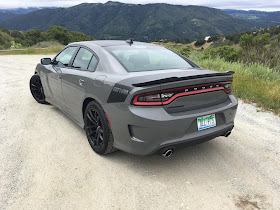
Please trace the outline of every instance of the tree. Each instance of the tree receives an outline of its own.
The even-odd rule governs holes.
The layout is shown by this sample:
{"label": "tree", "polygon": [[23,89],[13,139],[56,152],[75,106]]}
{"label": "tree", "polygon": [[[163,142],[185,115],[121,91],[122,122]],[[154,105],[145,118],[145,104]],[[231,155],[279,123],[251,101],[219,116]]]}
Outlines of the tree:
{"label": "tree", "polygon": [[64,28],[60,26],[50,26],[50,27],[46,33],[47,39],[50,40],[56,40],[60,42],[62,44],[67,45],[70,41],[70,36],[67,29]]}
{"label": "tree", "polygon": [[30,30],[26,32],[25,35],[25,40],[28,40],[28,42],[25,42],[30,46],[34,45],[39,42],[42,41],[42,32],[39,30]]}
{"label": "tree", "polygon": [[206,42],[204,38],[200,38],[198,39],[197,39],[194,45],[197,47],[202,45]]}
{"label": "tree", "polygon": [[24,34],[22,32],[15,30],[16,31],[12,31],[11,30],[10,35],[14,38],[24,39]]}
{"label": "tree", "polygon": [[93,38],[95,37],[85,35],[84,33],[78,32],[71,32],[69,33],[70,41],[71,42],[86,41],[96,40]]}

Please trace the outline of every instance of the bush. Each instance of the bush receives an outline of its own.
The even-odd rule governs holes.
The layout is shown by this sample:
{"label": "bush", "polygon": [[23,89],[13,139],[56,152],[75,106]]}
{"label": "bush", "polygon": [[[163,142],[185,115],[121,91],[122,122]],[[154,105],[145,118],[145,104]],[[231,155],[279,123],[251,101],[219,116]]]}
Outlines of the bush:
{"label": "bush", "polygon": [[19,49],[23,46],[19,43],[14,42],[16,41],[11,41],[11,45],[10,49]]}
{"label": "bush", "polygon": [[239,52],[237,51],[233,48],[229,46],[222,46],[224,47],[220,47],[213,49],[211,49],[206,52],[203,57],[203,59],[212,59],[218,57],[225,59],[225,61],[230,62],[236,62],[238,59]]}
{"label": "bush", "polygon": [[40,42],[32,46],[32,47],[37,48],[47,48],[55,46],[63,48],[64,45],[63,45],[60,43],[56,41],[42,41],[44,42]]}
{"label": "bush", "polygon": [[176,51],[182,55],[186,57],[188,57],[190,53],[190,48],[188,47],[184,47],[182,48],[178,48],[174,50]]}
{"label": "bush", "polygon": [[206,42],[204,38],[201,38],[197,39],[197,40],[194,45],[197,47],[202,45],[206,43]]}

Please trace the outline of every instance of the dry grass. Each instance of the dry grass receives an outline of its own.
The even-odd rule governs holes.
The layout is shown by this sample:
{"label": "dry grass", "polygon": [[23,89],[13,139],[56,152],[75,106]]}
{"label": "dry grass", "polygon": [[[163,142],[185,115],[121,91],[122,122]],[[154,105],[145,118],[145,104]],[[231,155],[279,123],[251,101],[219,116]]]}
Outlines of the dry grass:
{"label": "dry grass", "polygon": [[[217,71],[221,72],[228,71],[235,71],[234,77],[233,88],[233,92],[236,96],[249,103],[254,103],[262,109],[271,111],[280,116],[280,73],[272,70],[267,67],[262,65],[252,64],[247,65],[237,62],[227,62],[223,59],[219,58],[211,59],[202,59],[203,53],[199,50],[192,50],[188,57],[194,62],[203,68]],[[188,45],[182,45],[166,43],[160,44],[179,52],[184,47]]]}
{"label": "dry grass", "polygon": [[266,110],[272,111],[276,114],[280,116],[280,74],[264,66],[252,64],[250,65],[245,65],[241,63],[234,62],[234,63],[224,61],[224,60],[219,58],[213,59],[207,59],[203,60],[200,52],[192,52],[189,58],[199,65],[204,68],[222,72],[231,70],[235,72],[234,76],[233,91],[236,96],[242,99],[247,102],[254,103],[258,106]]}
{"label": "dry grass", "polygon": [[56,54],[62,50],[63,46],[52,46],[50,47],[41,49],[29,48],[25,50],[16,51],[12,51],[0,52],[0,55],[31,55],[40,54],[45,55],[52,54]]}

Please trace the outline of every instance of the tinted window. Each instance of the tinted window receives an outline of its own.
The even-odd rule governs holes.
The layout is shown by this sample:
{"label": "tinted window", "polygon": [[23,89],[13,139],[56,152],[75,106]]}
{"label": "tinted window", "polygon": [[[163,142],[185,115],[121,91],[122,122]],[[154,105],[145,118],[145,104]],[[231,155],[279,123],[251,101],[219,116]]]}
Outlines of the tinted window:
{"label": "tinted window", "polygon": [[94,56],[93,56],[89,66],[88,69],[88,70],[93,71],[94,71],[97,64],[97,58]]}
{"label": "tinted window", "polygon": [[125,66],[128,71],[148,71],[155,70],[176,69],[187,69],[192,67],[188,62],[181,57],[175,53],[165,48],[161,47],[147,46],[141,45],[129,46],[123,45],[125,46],[115,46],[107,47],[106,49],[115,56],[116,56],[121,63]]}
{"label": "tinted window", "polygon": [[71,59],[77,48],[78,47],[69,47],[64,50],[57,56],[55,60],[57,65],[57,66],[62,67],[66,67],[68,66]]}
{"label": "tinted window", "polygon": [[76,57],[73,63],[73,67],[78,68],[83,70],[87,70],[90,62],[93,56],[93,55],[94,54],[89,51],[83,48],[80,48],[79,52],[78,52]]}

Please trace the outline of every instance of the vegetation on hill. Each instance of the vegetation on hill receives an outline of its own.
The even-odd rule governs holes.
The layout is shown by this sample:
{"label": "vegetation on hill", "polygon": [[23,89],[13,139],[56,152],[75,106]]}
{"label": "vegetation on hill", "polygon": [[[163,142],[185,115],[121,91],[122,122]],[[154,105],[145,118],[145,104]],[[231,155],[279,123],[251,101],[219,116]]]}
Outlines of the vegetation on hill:
{"label": "vegetation on hill", "polygon": [[26,8],[22,8],[6,9],[0,9],[0,12],[10,12],[16,14],[26,14],[30,12],[42,9],[48,9],[46,8],[52,9],[56,7],[28,7]]}
{"label": "vegetation on hill", "polygon": [[225,58],[221,58],[220,56],[208,58],[206,58],[202,50],[192,50],[191,46],[186,44],[166,43],[156,43],[171,49],[183,54],[200,66],[204,68],[221,72],[228,71],[234,71],[233,93],[239,98],[249,103],[254,103],[262,109],[271,111],[280,116],[280,73],[273,70],[262,64],[250,63],[245,63],[229,61],[225,60]]}
{"label": "vegetation on hill", "polygon": [[0,11],[0,21],[9,19],[17,16],[18,15],[12,12],[4,11]]}
{"label": "vegetation on hill", "polygon": [[[42,9],[44,8],[28,7],[30,8],[25,8],[9,9],[0,9],[0,21],[5,20],[6,20],[10,19],[19,15],[26,14],[30,12]],[[55,7],[50,7],[53,8]]]}
{"label": "vegetation on hill", "polygon": [[278,26],[269,28],[253,32],[242,33],[229,35],[226,36],[214,37],[214,42],[209,49],[204,52],[204,58],[214,58],[218,56],[225,59],[226,61],[233,62],[238,61],[247,64],[262,64],[267,67],[276,71],[280,72],[280,26]]}
{"label": "vegetation on hill", "polygon": [[88,36],[80,32],[70,32],[66,29],[60,26],[50,26],[48,30],[45,32],[38,30],[33,29],[26,32],[18,31],[10,31],[4,28],[0,28],[0,49],[13,49],[30,47],[34,45],[39,48],[46,47],[50,47],[50,44],[55,45],[59,44],[62,45],[66,45],[71,42],[81,41],[94,40],[93,36]]}
{"label": "vegetation on hill", "polygon": [[206,43],[198,48],[194,48],[193,46],[196,42],[190,44],[172,43],[158,43],[185,55],[193,61],[204,68],[219,71],[235,71],[234,77],[233,90],[234,94],[245,101],[255,103],[260,107],[272,111],[280,116],[280,35],[280,27],[273,27],[258,31],[238,34],[234,34],[226,36],[220,36],[212,37],[211,42],[211,46],[205,50],[200,49],[210,43]]}
{"label": "vegetation on hill", "polygon": [[243,20],[237,19],[217,9],[198,6],[186,6],[162,4],[149,4],[145,5],[133,4],[127,4],[116,2],[108,2],[104,4],[96,3],[89,4],[87,3],[68,8],[46,9],[36,11],[4,21],[0,21],[0,25],[11,30],[21,30],[38,29],[44,31],[48,30],[50,25],[57,25],[62,26],[71,31],[79,31],[89,35],[93,35],[96,39],[124,39],[131,38],[141,41],[153,41],[163,39],[179,39],[181,40],[186,38],[192,41],[199,37],[236,33],[242,31],[247,31],[256,28],[254,24]]}
{"label": "vegetation on hill", "polygon": [[267,27],[280,25],[280,11],[273,12],[269,12],[252,10],[247,11],[243,10],[237,10],[225,9],[224,12],[233,16],[233,17],[241,19],[250,21],[257,24],[263,28],[267,28]]}

